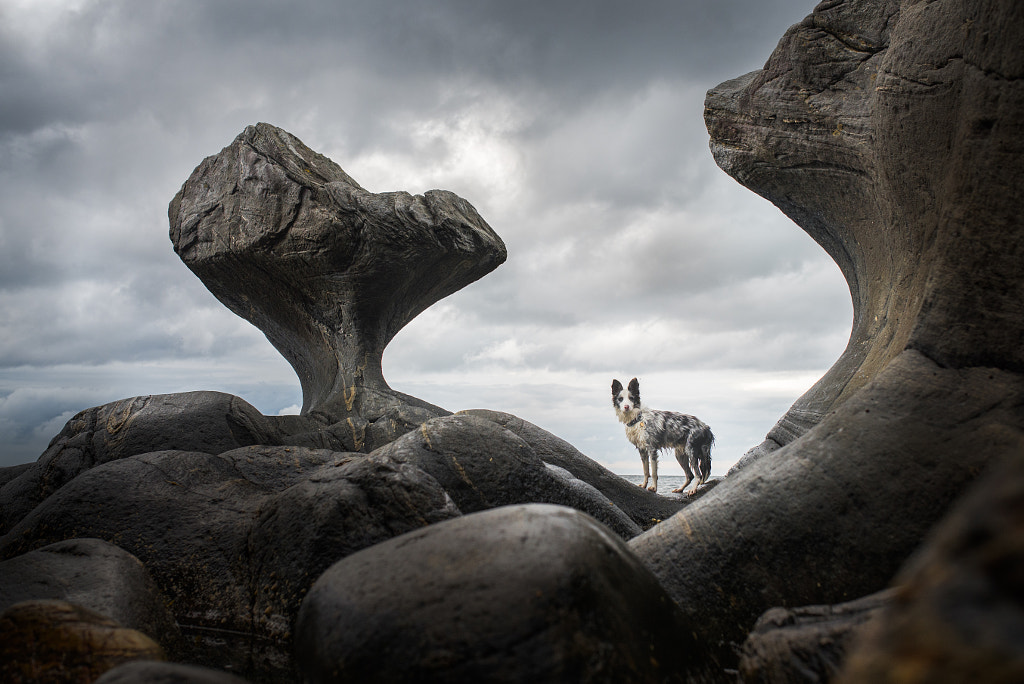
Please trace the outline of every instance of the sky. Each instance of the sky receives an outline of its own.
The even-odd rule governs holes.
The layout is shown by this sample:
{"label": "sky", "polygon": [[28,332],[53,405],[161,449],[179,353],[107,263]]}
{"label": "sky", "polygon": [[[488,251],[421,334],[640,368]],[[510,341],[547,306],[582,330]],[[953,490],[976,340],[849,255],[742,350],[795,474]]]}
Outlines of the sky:
{"label": "sky", "polygon": [[[302,401],[297,377],[260,331],[222,306],[175,255],[168,237],[167,204],[201,160],[228,145],[247,125],[263,121],[281,127],[331,159],[370,192],[451,190],[469,201],[506,243],[509,257],[496,271],[429,308],[400,332],[384,353],[384,373],[391,387],[452,410],[486,408],[513,413],[554,433],[617,473],[640,473],[640,462],[611,409],[610,380],[638,377],[647,406],[697,415],[717,434],[712,473],[723,474],[841,354],[849,336],[853,306],[839,269],[796,224],[714,166],[703,121],[703,99],[709,87],[762,66],[786,29],[812,11],[814,0],[409,0],[203,0],[0,0],[0,466],[33,461],[77,411],[127,397],[204,389],[237,394],[267,415],[296,412]],[[668,455],[662,474],[682,474]]]}

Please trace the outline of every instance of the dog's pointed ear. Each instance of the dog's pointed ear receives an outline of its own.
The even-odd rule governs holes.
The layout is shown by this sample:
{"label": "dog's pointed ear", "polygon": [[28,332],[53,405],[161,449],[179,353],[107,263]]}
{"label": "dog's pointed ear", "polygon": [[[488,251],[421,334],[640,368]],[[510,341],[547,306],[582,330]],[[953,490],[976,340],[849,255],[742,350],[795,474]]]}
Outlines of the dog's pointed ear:
{"label": "dog's pointed ear", "polygon": [[616,379],[613,379],[611,387],[612,392],[613,396],[617,396],[621,392],[623,388],[622,384]]}
{"label": "dog's pointed ear", "polygon": [[629,383],[628,387],[629,391],[635,395],[639,395],[639,384],[637,378],[634,377]]}

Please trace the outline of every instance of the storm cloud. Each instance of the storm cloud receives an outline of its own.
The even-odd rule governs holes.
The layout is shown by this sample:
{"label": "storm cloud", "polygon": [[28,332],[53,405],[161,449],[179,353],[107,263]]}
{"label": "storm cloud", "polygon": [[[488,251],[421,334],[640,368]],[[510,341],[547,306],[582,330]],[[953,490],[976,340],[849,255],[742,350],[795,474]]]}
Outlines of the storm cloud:
{"label": "storm cloud", "polygon": [[544,1],[204,1],[0,0],[0,466],[34,460],[69,417],[82,408],[140,394],[209,389],[239,394],[266,414],[293,411],[302,403],[297,378],[261,333],[223,308],[175,256],[167,236],[166,205],[200,160],[227,145],[246,126],[262,120],[284,128],[333,160],[370,191],[448,189],[469,200],[509,246],[509,259],[499,270],[429,309],[400,333],[385,354],[384,372],[393,387],[454,410],[483,407],[515,413],[557,434],[618,472],[634,472],[639,466],[610,409],[610,380],[640,376],[651,405],[697,414],[718,436],[714,473],[724,472],[843,351],[853,314],[841,273],[817,245],[770,204],[739,186],[713,165],[701,111],[708,87],[761,66],[787,27],[814,9],[811,0]]}

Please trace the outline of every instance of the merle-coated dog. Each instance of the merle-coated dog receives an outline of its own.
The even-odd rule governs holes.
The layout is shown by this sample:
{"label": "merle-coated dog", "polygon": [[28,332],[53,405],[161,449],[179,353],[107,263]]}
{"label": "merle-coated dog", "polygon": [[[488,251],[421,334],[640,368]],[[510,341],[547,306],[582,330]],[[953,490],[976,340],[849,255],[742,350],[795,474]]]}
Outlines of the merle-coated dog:
{"label": "merle-coated dog", "polygon": [[692,496],[700,485],[709,480],[711,468],[711,448],[715,439],[709,427],[694,416],[674,412],[654,410],[641,406],[638,380],[634,377],[625,389],[617,379],[611,383],[613,403],[618,419],[625,424],[625,432],[628,439],[639,451],[643,465],[644,481],[640,486],[646,488],[649,480],[653,480],[649,490],[657,492],[659,450],[674,448],[676,459],[686,474],[686,483],[672,492],[682,492],[696,477],[696,482],[687,495]]}

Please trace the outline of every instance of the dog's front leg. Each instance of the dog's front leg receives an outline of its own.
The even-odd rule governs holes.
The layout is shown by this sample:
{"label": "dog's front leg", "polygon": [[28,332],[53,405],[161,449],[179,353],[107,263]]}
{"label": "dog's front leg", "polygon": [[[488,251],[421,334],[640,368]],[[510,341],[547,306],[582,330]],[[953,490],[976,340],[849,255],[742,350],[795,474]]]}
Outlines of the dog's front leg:
{"label": "dog's front leg", "polygon": [[658,476],[658,455],[657,451],[649,452],[649,457],[651,464],[652,485],[648,489],[652,492],[657,492]]}
{"label": "dog's front leg", "polygon": [[648,461],[648,456],[646,451],[639,449],[639,452],[642,464],[644,477],[643,482],[640,486],[642,488],[647,488],[648,483],[650,476]]}

